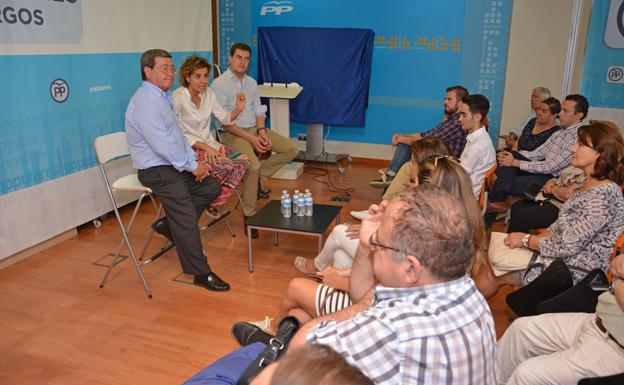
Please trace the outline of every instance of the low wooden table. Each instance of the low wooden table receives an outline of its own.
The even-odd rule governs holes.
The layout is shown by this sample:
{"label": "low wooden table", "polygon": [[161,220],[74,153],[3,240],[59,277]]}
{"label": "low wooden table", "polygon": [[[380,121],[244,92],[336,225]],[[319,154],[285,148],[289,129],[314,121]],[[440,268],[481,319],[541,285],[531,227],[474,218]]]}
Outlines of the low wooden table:
{"label": "low wooden table", "polygon": [[304,216],[300,217],[293,215],[288,218],[283,217],[281,213],[281,202],[278,200],[272,200],[255,214],[251,217],[246,217],[244,221],[247,229],[248,249],[248,266],[249,272],[253,272],[253,264],[252,241],[251,233],[252,229],[274,231],[274,245],[278,246],[278,232],[318,236],[318,245],[319,253],[323,245],[323,241],[324,233],[334,219],[338,225],[339,219],[339,214],[343,206],[318,204],[314,204],[313,212],[313,216]]}

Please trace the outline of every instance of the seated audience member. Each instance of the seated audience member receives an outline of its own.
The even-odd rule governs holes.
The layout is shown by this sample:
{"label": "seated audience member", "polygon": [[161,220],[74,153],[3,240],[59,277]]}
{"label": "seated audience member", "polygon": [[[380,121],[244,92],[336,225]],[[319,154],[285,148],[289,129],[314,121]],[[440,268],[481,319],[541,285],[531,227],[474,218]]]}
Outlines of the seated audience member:
{"label": "seated audience member", "polygon": [[[304,323],[312,318],[332,313],[351,305],[351,299],[349,295],[349,283],[350,270],[342,270],[330,267],[318,273],[322,278],[322,284],[309,279],[297,278],[291,280],[281,305],[278,320],[290,314]],[[414,180],[418,183],[436,186],[458,198],[466,210],[466,219],[473,234],[475,247],[475,255],[468,268],[467,273],[472,276],[477,275],[481,267],[486,263],[484,251],[484,228],[478,203],[474,197],[469,176],[458,162],[450,157],[432,156],[423,161],[419,168],[419,174]],[[266,331],[271,332],[270,324],[271,318],[265,317],[264,321],[251,323]]]}
{"label": "seated audience member", "polygon": [[410,146],[416,141],[426,138],[435,137],[442,140],[450,147],[452,156],[460,157],[466,143],[466,134],[461,128],[459,121],[458,106],[462,99],[468,95],[468,91],[462,86],[453,86],[446,89],[444,101],[444,116],[443,120],[440,124],[428,131],[422,133],[408,134],[394,134],[392,138],[392,145],[396,147],[392,160],[387,170],[380,170],[381,177],[370,182],[370,186],[383,188],[387,187],[397,174],[402,165],[408,162],[411,157],[411,150]]}
{"label": "seated audience member", "polygon": [[496,171],[497,178],[491,194],[489,207],[496,211],[506,211],[509,207],[508,203],[499,204],[495,202],[504,202],[509,195],[522,196],[525,188],[530,183],[542,185],[554,176],[558,176],[563,169],[569,165],[572,155],[572,149],[576,141],[578,128],[587,114],[589,106],[586,97],[576,94],[565,97],[559,117],[563,129],[556,132],[546,140],[544,144],[532,151],[523,151],[513,152],[501,151],[498,155],[498,162],[499,166]]}
{"label": "seated audience member", "polygon": [[520,384],[575,384],[583,378],[608,376],[624,372],[624,256],[618,255],[611,264],[613,279],[611,290],[600,295],[595,313],[554,313],[516,319],[507,330],[498,343],[498,350],[496,360],[499,376],[499,384],[515,385]]}
{"label": "seated audience member", "polygon": [[468,133],[466,145],[460,159],[462,165],[470,176],[474,195],[478,198],[480,194],[487,171],[496,163],[496,156],[494,147],[484,125],[490,105],[488,99],[482,95],[477,94],[465,97],[459,107],[460,117],[460,121],[463,129]]}
{"label": "seated audience member", "polygon": [[154,49],[143,53],[140,63],[143,83],[130,100],[125,115],[125,126],[129,150],[133,167],[138,170],[138,178],[143,185],[150,188],[162,202],[166,215],[153,223],[154,230],[170,239],[176,248],[184,273],[194,275],[194,284],[215,291],[227,291],[231,287],[211,270],[203,250],[197,221],[208,206],[220,193],[221,187],[217,180],[210,175],[210,166],[202,161],[198,162],[194,152],[184,137],[173,107],[170,90],[174,81],[174,68],[171,54],[164,50]]}
{"label": "seated audience member", "polygon": [[[292,351],[286,356],[263,369],[257,377],[252,381],[250,385],[310,385],[314,384],[335,385],[373,385],[372,381],[365,376],[358,368],[348,363],[344,358],[329,347],[324,345],[307,345]],[[218,360],[185,382],[184,385],[236,385],[243,372],[256,358],[262,351],[267,346],[259,341],[235,351]]]}
{"label": "seated audience member", "polygon": [[[474,255],[474,234],[466,218],[466,210],[458,199],[439,188],[422,183],[419,187],[403,191],[391,201],[371,206],[369,214],[362,222],[359,244],[351,274],[350,295],[357,304],[340,312],[314,319],[302,326],[290,343],[291,349],[307,344],[325,344],[333,348],[377,384],[425,383],[492,384],[498,382],[494,363],[496,347],[494,325],[488,305],[466,273]],[[369,296],[372,301],[360,301]]]}
{"label": "seated audience member", "polygon": [[558,99],[551,97],[540,103],[537,112],[537,116],[528,122],[518,140],[517,145],[512,148],[515,151],[533,151],[542,145],[552,134],[561,129],[557,121],[558,114],[561,110],[561,105]]}
{"label": "seated audience member", "polygon": [[[259,178],[269,178],[285,164],[298,154],[298,146],[294,141],[265,128],[266,113],[266,106],[261,104],[257,84],[255,80],[246,74],[249,64],[252,49],[244,43],[236,43],[231,46],[229,57],[229,68],[219,77],[214,80],[211,87],[215,94],[219,103],[228,113],[236,110],[240,99],[244,100],[244,107],[232,124],[222,126],[225,131],[222,137],[223,143],[236,150],[241,152],[248,157],[250,165],[243,181],[243,207],[244,217],[252,216],[256,211],[258,194],[268,197],[268,192],[258,191]],[[256,152],[260,154],[268,153],[272,155],[266,160],[259,162]],[[255,239],[258,233],[254,228],[252,235]]]}
{"label": "seated audience member", "polygon": [[571,165],[562,171],[559,177],[550,180],[541,188],[542,196],[546,200],[524,199],[515,203],[511,206],[510,217],[508,232],[518,232],[527,233],[531,230],[539,229],[548,227],[557,219],[561,205],[570,197],[571,193],[582,185],[586,178],[583,171]]}
{"label": "seated audience member", "polygon": [[530,98],[530,105],[531,111],[526,119],[518,126],[514,128],[511,128],[509,132],[520,136],[527,124],[530,120],[536,117],[539,106],[542,101],[552,96],[549,89],[545,87],[537,87],[532,90]]}
{"label": "seated audience member", "polygon": [[[588,125],[582,126],[578,129],[578,142],[573,148],[572,164],[585,172],[586,180],[561,207],[558,218],[544,233],[537,235],[515,232],[508,234],[505,244],[512,248],[525,248],[539,252],[545,266],[557,259],[565,263],[572,271],[572,279],[575,285],[581,280],[587,272],[597,268],[607,271],[614,244],[624,229],[624,199],[619,185],[624,181],[624,142],[618,128],[611,122],[591,121]],[[476,279],[477,285],[483,294],[488,298],[495,294],[503,283],[518,287],[524,286],[538,277],[544,269],[537,267],[525,271],[509,273],[497,278],[493,276],[491,269],[482,269],[482,273]]]}
{"label": "seated audience member", "polygon": [[186,59],[179,71],[179,81],[182,86],[172,93],[174,108],[181,121],[183,133],[191,147],[199,154],[198,159],[205,159],[210,165],[210,174],[221,183],[221,193],[211,204],[208,210],[211,215],[217,215],[245,174],[248,168],[247,157],[243,154],[232,160],[228,157],[235,155],[234,150],[216,141],[210,130],[211,114],[215,116],[222,124],[231,124],[244,108],[244,100],[239,98],[235,109],[228,113],[220,106],[212,90],[208,88],[210,65],[205,58],[193,55]]}
{"label": "seated audience member", "polygon": [[514,133],[509,133],[505,138],[505,147],[502,149],[506,151],[511,151],[515,148],[517,148],[518,136]]}
{"label": "seated audience member", "polygon": [[[314,260],[304,258],[299,256],[295,258],[294,263],[295,267],[304,274],[313,276],[328,267],[334,267],[338,269],[347,269],[351,267],[357,246],[359,224],[350,224],[346,223],[334,227],[327,239],[321,251]],[[403,166],[382,198],[387,200],[405,189],[416,180],[418,172],[418,163],[434,155],[450,155],[450,149],[442,140],[435,138],[426,138],[412,143],[412,157],[410,162]],[[362,216],[367,214],[368,210],[357,212]]]}

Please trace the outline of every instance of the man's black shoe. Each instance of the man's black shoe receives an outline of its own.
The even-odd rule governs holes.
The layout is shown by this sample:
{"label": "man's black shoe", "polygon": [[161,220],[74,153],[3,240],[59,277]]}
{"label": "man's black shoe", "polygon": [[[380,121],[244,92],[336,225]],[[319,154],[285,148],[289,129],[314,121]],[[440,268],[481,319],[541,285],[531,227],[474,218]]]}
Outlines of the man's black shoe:
{"label": "man's black shoe", "polygon": [[230,290],[230,285],[224,281],[213,272],[207,275],[195,276],[193,283],[198,286],[200,286],[213,291],[226,291]]}
{"label": "man's black shoe", "polygon": [[269,198],[269,194],[271,191],[271,189],[258,189],[257,198],[260,199],[267,199]]}
{"label": "man's black shoe", "polygon": [[249,323],[245,322],[237,322],[232,326],[231,331],[232,336],[240,346],[246,346],[253,343],[257,342],[261,342],[268,345],[271,338],[275,337],[274,336],[263,331],[259,327]]}
{"label": "man's black shoe", "polygon": [[151,225],[152,229],[157,233],[163,236],[169,240],[169,241],[173,242],[167,219],[166,217],[162,217],[157,220]]}

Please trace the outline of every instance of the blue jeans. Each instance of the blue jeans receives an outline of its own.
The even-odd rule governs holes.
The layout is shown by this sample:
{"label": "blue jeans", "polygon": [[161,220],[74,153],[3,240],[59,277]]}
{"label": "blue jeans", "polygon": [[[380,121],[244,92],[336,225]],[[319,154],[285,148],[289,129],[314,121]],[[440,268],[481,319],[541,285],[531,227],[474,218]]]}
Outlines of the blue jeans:
{"label": "blue jeans", "polygon": [[411,160],[412,151],[411,146],[402,143],[398,143],[392,159],[390,164],[388,168],[388,171],[396,174],[402,165]]}

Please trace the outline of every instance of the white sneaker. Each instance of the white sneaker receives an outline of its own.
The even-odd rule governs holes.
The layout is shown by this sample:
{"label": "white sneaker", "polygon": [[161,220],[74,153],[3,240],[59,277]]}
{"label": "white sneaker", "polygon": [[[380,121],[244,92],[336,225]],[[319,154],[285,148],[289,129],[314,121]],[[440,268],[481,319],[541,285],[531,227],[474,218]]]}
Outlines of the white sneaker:
{"label": "white sneaker", "polygon": [[368,210],[364,210],[360,211],[351,211],[350,214],[353,217],[361,221],[362,220],[368,215]]}
{"label": "white sneaker", "polygon": [[258,327],[263,331],[270,334],[274,334],[274,333],[271,328],[271,321],[274,319],[267,316],[266,315],[264,320],[258,321],[248,322],[248,323]]}

